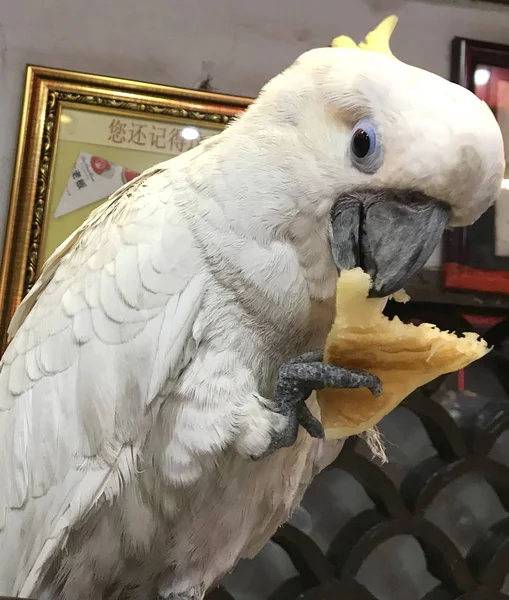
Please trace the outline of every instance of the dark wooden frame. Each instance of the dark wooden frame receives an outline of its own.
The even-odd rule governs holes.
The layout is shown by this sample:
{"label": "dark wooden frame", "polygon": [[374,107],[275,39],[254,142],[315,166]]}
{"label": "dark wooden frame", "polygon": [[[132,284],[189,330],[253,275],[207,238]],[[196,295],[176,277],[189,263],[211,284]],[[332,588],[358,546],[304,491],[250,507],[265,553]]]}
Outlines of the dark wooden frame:
{"label": "dark wooden frame", "polygon": [[[492,218],[493,208],[475,224],[469,228],[461,228],[448,232],[445,239],[445,252],[443,268],[443,276],[444,286],[449,289],[496,293],[509,295],[509,270],[488,270],[471,267],[466,264],[467,252],[467,241],[474,228],[478,229],[486,226]],[[461,38],[455,38],[452,43],[451,77],[453,81],[474,92],[473,77],[477,65],[482,64],[509,69],[509,46]]]}

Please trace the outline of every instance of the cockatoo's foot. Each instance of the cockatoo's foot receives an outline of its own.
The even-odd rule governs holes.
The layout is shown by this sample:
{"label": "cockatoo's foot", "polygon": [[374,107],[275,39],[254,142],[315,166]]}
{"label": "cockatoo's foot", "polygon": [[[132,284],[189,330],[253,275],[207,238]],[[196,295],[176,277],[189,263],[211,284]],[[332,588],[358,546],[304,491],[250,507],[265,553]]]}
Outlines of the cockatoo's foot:
{"label": "cockatoo's foot", "polygon": [[299,424],[313,437],[323,439],[324,433],[322,425],[311,413],[305,403],[312,391],[326,388],[369,388],[376,397],[380,394],[382,389],[382,383],[376,376],[360,370],[350,370],[321,362],[324,355],[320,352],[310,352],[296,358],[281,366],[279,371],[274,400],[275,410],[288,417],[288,423],[285,429],[273,433],[271,441],[267,450],[262,456],[266,456],[283,447],[288,447],[294,444],[297,439]]}

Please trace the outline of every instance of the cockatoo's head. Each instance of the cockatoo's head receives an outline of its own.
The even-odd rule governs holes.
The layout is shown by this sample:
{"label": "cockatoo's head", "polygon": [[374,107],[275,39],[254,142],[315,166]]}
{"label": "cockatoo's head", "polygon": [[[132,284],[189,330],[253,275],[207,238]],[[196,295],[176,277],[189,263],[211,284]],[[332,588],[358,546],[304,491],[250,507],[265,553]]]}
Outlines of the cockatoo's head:
{"label": "cockatoo's head", "polygon": [[389,52],[388,41],[396,20],[389,18],[358,47],[349,38],[338,38],[330,48],[312,50],[304,54],[287,70],[270,82],[248,112],[263,115],[265,133],[258,141],[259,146],[276,144],[279,157],[277,167],[300,193],[293,200],[293,216],[296,221],[299,215],[316,223],[322,218],[330,219],[330,243],[335,264],[339,270],[362,266],[373,278],[373,296],[386,296],[397,290],[428,260],[447,226],[463,226],[473,223],[498,197],[505,168],[503,142],[500,129],[490,109],[471,92],[440,77],[400,62]]}

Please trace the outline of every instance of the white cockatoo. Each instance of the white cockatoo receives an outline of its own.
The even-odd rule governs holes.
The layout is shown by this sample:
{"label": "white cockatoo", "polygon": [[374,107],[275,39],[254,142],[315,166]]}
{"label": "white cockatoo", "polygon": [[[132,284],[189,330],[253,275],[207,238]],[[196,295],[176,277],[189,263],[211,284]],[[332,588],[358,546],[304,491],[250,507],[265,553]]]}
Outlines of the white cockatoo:
{"label": "white cockatoo", "polygon": [[0,594],[47,600],[197,600],[243,557],[254,555],[289,516],[316,472],[337,456],[342,442],[324,442],[312,391],[321,387],[367,387],[377,394],[381,383],[372,375],[322,364],[320,352],[333,319],[338,271],[360,265],[373,276],[373,296],[386,297],[401,287],[428,259],[446,227],[473,223],[498,196],[504,171],[502,134],[490,109],[472,93],[437,76],[398,61],[387,49],[394,20],[389,19],[360,47],[342,37],[330,47],[309,51],[264,88],[259,98],[229,128],[185,154],[152,168],[114,194],[50,257],[39,279],[14,316],[10,330],[13,337],[0,366]]}

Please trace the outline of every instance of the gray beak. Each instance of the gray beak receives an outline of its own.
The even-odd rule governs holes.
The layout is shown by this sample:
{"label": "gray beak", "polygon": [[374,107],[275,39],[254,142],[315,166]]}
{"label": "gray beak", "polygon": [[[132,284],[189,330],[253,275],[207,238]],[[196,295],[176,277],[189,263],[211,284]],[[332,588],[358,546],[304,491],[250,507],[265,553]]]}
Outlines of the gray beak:
{"label": "gray beak", "polygon": [[450,214],[450,208],[443,202],[412,191],[407,192],[398,190],[367,190],[353,192],[337,200],[332,211],[332,253],[338,271],[360,267],[372,277],[373,285],[370,296],[377,297],[387,296],[402,288],[410,278],[424,266],[439,242],[447,225]]}

